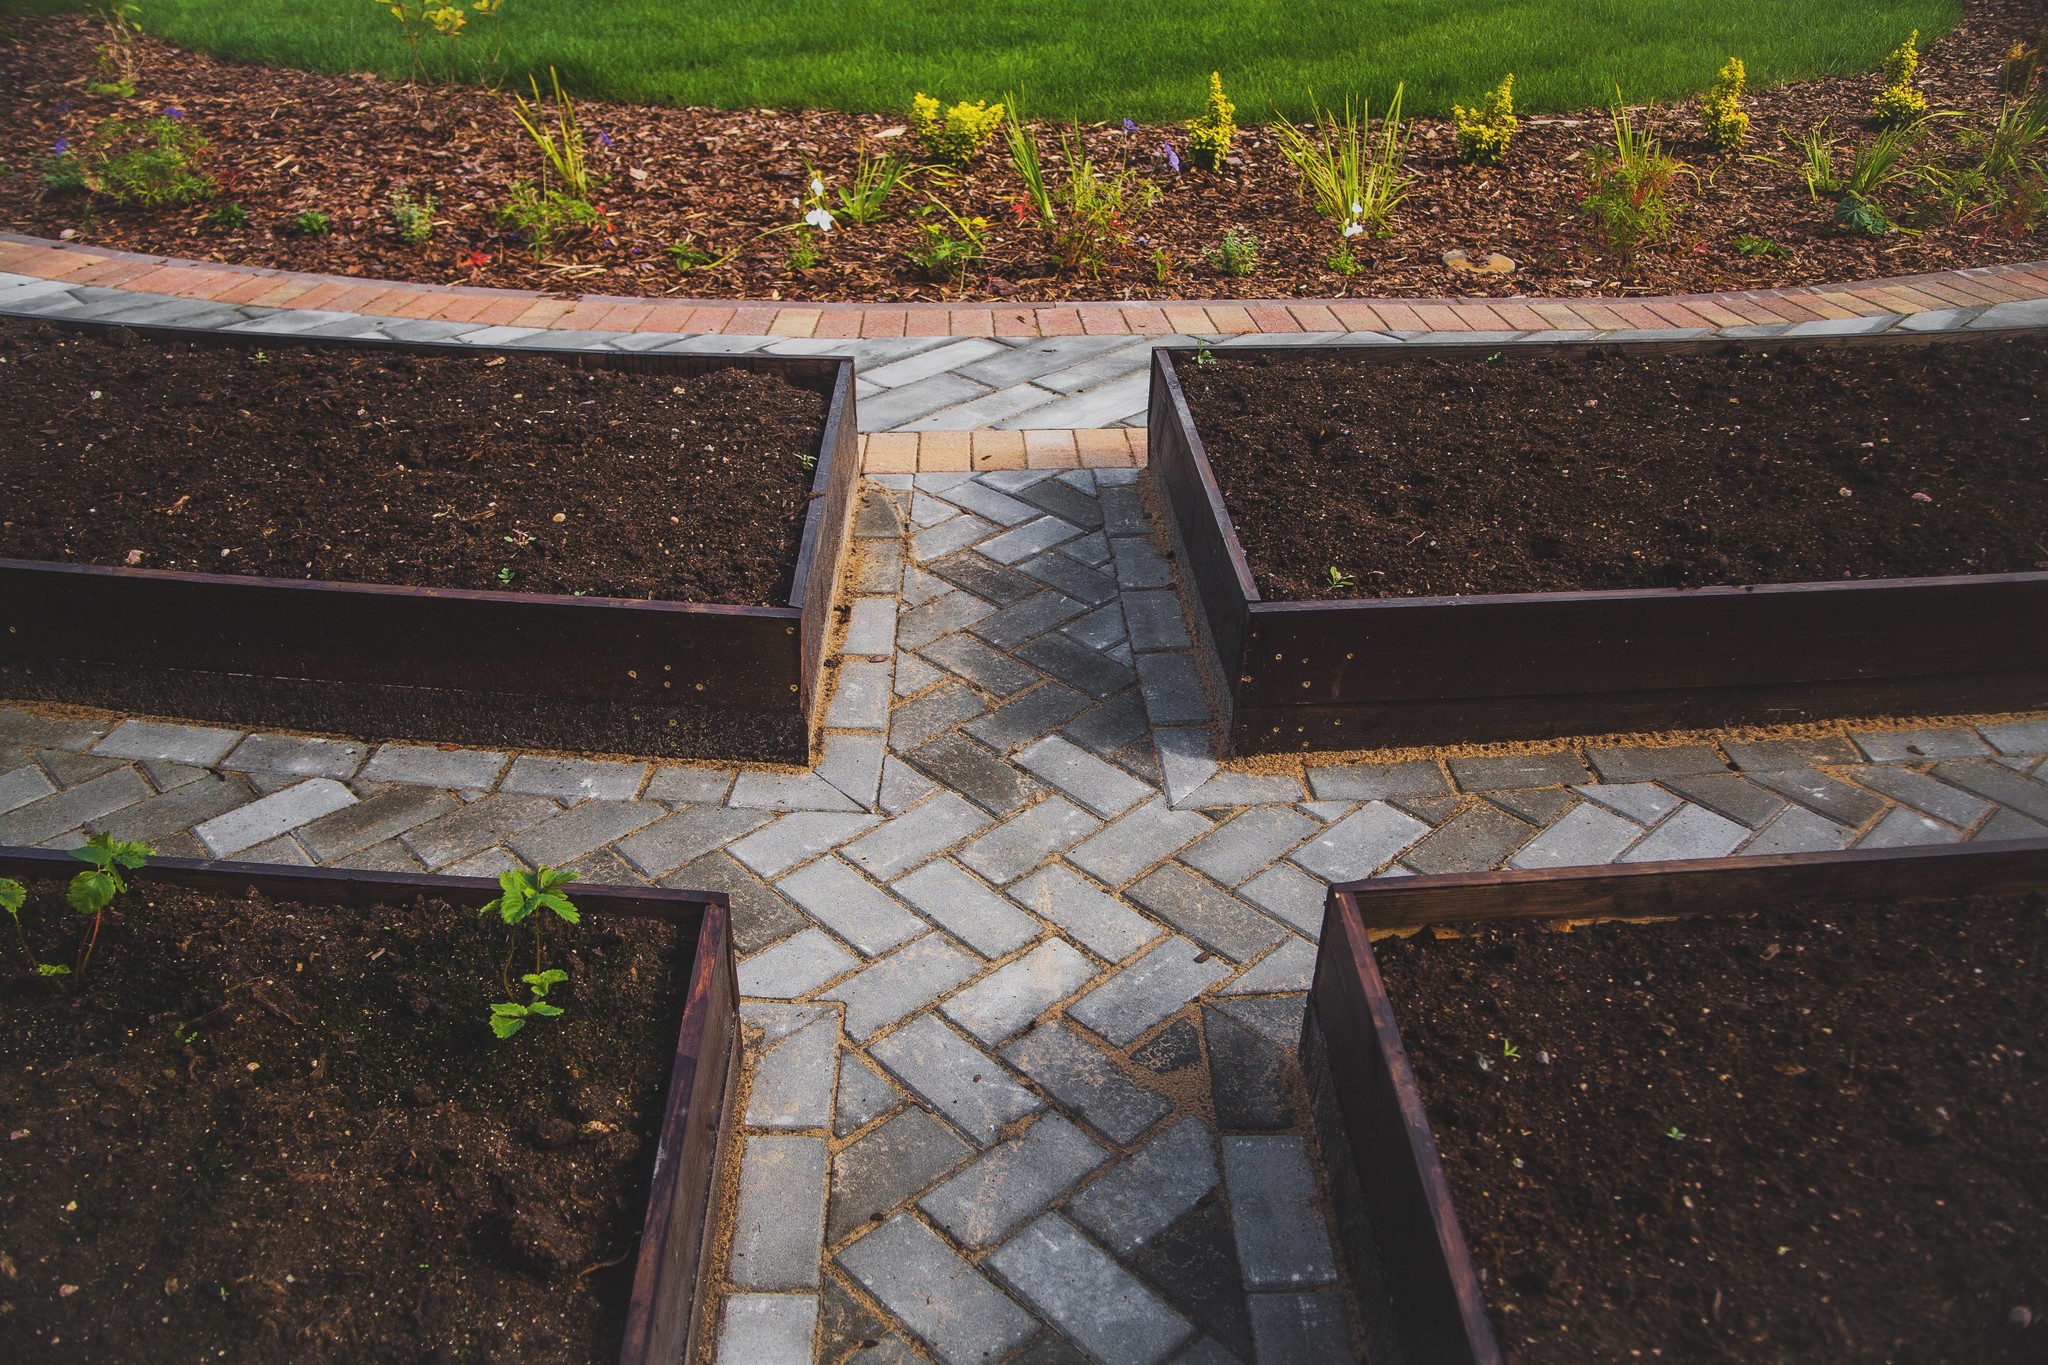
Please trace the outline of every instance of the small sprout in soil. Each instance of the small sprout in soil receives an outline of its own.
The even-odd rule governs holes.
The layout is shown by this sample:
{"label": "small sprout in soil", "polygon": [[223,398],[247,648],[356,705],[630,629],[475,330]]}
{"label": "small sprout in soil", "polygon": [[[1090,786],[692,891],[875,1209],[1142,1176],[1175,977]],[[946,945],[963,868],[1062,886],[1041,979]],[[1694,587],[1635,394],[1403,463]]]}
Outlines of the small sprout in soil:
{"label": "small sprout in soil", "polygon": [[261,365],[270,363],[270,358],[266,351],[259,349],[253,353],[251,357],[252,363]]}
{"label": "small sprout in soil", "polygon": [[1510,1060],[1518,1060],[1521,1055],[1519,1048],[1511,1042],[1504,1039],[1502,1045],[1502,1053],[1504,1058]]}
{"label": "small sprout in soil", "polygon": [[[571,873],[542,865],[530,876],[522,870],[508,870],[500,874],[501,895],[480,908],[479,914],[497,913],[508,929],[530,922],[533,931],[534,969],[519,979],[529,988],[530,1001],[512,999],[492,1005],[489,1023],[495,1035],[501,1039],[510,1038],[532,1017],[557,1017],[564,1011],[546,1001],[550,988],[569,979],[564,971],[544,968],[543,928],[549,912],[569,925],[581,924],[581,914],[561,888],[571,880]],[[500,975],[507,997],[517,997],[510,980],[511,962],[517,948],[517,935],[508,937],[508,952]]]}
{"label": "small sprout in soil", "polygon": [[713,268],[724,263],[732,253],[721,255],[712,252],[688,234],[681,239],[672,243],[666,249],[666,253],[679,273],[701,268]]}
{"label": "small sprout in soil", "polygon": [[1167,284],[1170,280],[1174,266],[1174,258],[1164,247],[1154,247],[1150,255],[1156,282],[1162,285]]}
{"label": "small sprout in soil", "polygon": [[1733,240],[1733,246],[1737,253],[1746,258],[1771,257],[1783,258],[1791,256],[1789,249],[1771,239],[1747,233],[1740,233]]}
{"label": "small sprout in soil", "polygon": [[496,576],[501,585],[509,585],[516,576],[515,571],[509,567],[503,567],[498,570]]}
{"label": "small sprout in soil", "polygon": [[800,452],[797,457],[801,466],[806,473],[814,472],[817,464],[816,456],[809,452]]}
{"label": "small sprout in soil", "polygon": [[[67,900],[79,914],[92,916],[93,924],[76,969],[82,977],[96,943],[104,912],[116,897],[129,890],[120,869],[134,870],[143,867],[154,851],[139,842],[119,841],[103,832],[92,836],[83,847],[72,850],[72,856],[91,865],[74,876],[67,890]],[[42,971],[40,965],[38,969],[43,975],[63,974]]]}
{"label": "small sprout in soil", "polygon": [[1222,274],[1234,277],[1242,277],[1251,275],[1258,264],[1259,246],[1256,236],[1250,232],[1231,229],[1225,233],[1220,244],[1206,252],[1207,262]]}
{"label": "small sprout in soil", "polygon": [[1330,587],[1342,589],[1348,589],[1355,588],[1356,584],[1355,576],[1341,570],[1334,565],[1328,568],[1327,582]]}
{"label": "small sprout in soil", "polygon": [[520,980],[529,987],[532,998],[530,1003],[502,1002],[492,1004],[490,1024],[493,1032],[500,1040],[509,1038],[524,1028],[529,1019],[537,1017],[557,1017],[563,1014],[563,1009],[545,1002],[550,988],[567,980],[567,973],[557,968],[542,972],[524,974]]}
{"label": "small sprout in soil", "polygon": [[0,878],[0,908],[4,908],[11,917],[20,946],[37,975],[46,978],[68,975],[71,969],[60,964],[46,963],[40,961],[29,946],[20,922],[20,911],[26,902],[25,890],[21,884],[11,879]]}
{"label": "small sprout in soil", "polygon": [[332,231],[332,221],[324,212],[317,210],[307,210],[296,216],[290,224],[291,231],[296,235],[304,237],[319,237],[329,235]]}
{"label": "small sprout in soil", "polygon": [[248,223],[248,214],[239,203],[230,202],[219,206],[206,216],[204,223],[209,227],[230,230],[238,230],[246,227]]}
{"label": "small sprout in soil", "polygon": [[1686,1140],[1688,1135],[1675,1125],[1673,1125],[1664,1136],[1675,1141],[1681,1141]]}
{"label": "small sprout in soil", "polygon": [[1215,357],[1209,347],[1205,344],[1199,344],[1194,357],[1196,365],[1207,365],[1215,363]]}

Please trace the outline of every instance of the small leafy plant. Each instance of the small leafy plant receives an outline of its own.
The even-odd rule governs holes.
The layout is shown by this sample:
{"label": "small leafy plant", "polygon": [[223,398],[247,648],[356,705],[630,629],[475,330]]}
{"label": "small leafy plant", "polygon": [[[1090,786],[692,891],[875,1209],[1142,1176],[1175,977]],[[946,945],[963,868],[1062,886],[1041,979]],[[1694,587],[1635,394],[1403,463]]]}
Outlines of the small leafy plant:
{"label": "small leafy plant", "polygon": [[681,239],[670,244],[665,250],[675,268],[681,272],[702,268],[714,268],[730,258],[731,252],[721,255],[714,253],[689,234]]}
{"label": "small leafy plant", "polygon": [[1751,118],[1742,108],[1746,82],[1746,69],[1740,58],[1731,56],[1722,68],[1703,100],[1701,110],[1702,125],[1708,141],[1720,151],[1733,151],[1741,147],[1747,138]]}
{"label": "small leafy plant", "polygon": [[1337,589],[1351,589],[1356,587],[1356,577],[1335,566],[1330,566],[1327,571],[1326,582],[1329,587]]}
{"label": "small leafy plant", "polygon": [[140,77],[140,62],[135,49],[139,11],[135,5],[116,3],[107,6],[99,12],[103,38],[95,50],[95,72],[87,84],[88,92],[97,96],[133,99]]}
{"label": "small leafy plant", "polygon": [[1732,244],[1737,254],[1747,258],[1774,257],[1781,258],[1790,256],[1790,251],[1781,244],[1767,238],[1748,233],[1741,233],[1734,237]]}
{"label": "small leafy plant", "polygon": [[1595,151],[1589,176],[1589,192],[1580,209],[1601,234],[1609,247],[1628,259],[1644,245],[1666,236],[1677,214],[1668,194],[1677,175],[1687,173],[1645,126],[1639,128],[1622,105],[1618,88],[1611,114],[1613,146]]}
{"label": "small leafy plant", "polygon": [[1003,126],[1006,105],[959,101],[942,114],[939,100],[920,91],[914,97],[911,113],[912,124],[920,143],[930,157],[951,166],[964,166],[977,157]]}
{"label": "small leafy plant", "polygon": [[[504,0],[472,0],[467,9],[444,0],[372,0],[378,7],[386,10],[401,26],[411,59],[412,79],[454,82],[467,73],[493,89],[502,70],[503,37],[501,25]],[[488,28],[488,40],[470,28],[470,15],[476,15]]]}
{"label": "small leafy plant", "polygon": [[26,902],[25,888],[18,882],[11,879],[0,878],[0,907],[10,915],[20,947],[38,976],[46,978],[69,975],[71,969],[60,964],[44,963],[38,959],[29,944],[21,924],[20,913]]}
{"label": "small leafy plant", "polygon": [[1198,168],[1213,172],[1220,168],[1228,157],[1236,129],[1234,120],[1235,106],[1225,95],[1219,72],[1212,72],[1209,92],[1204,113],[1187,123],[1188,160]]}
{"label": "small leafy plant", "polygon": [[1514,77],[1511,71],[1488,93],[1476,108],[1453,104],[1453,114],[1459,158],[1467,163],[1479,165],[1497,164],[1503,159],[1520,122],[1513,113],[1512,88]]}
{"label": "small leafy plant", "polygon": [[906,251],[906,260],[935,279],[963,280],[966,271],[985,255],[988,220],[978,216],[963,216],[949,206],[935,200],[917,211],[919,242]]}
{"label": "small leafy plant", "polygon": [[435,196],[429,194],[415,200],[405,188],[394,189],[390,196],[389,209],[394,231],[400,241],[408,245],[420,245],[433,236],[434,216],[438,206]]}
{"label": "small leafy plant", "polygon": [[1024,123],[1013,98],[1010,102],[1004,132],[1013,167],[1026,188],[1026,200],[1015,207],[1020,222],[1035,219],[1045,235],[1053,265],[1063,273],[1085,272],[1098,276],[1122,258],[1131,246],[1130,214],[1151,208],[1159,199],[1158,185],[1130,170],[1126,157],[1104,169],[1088,154],[1078,128],[1061,134],[1062,169],[1057,177],[1048,176],[1041,162],[1035,136]]}
{"label": "small leafy plant", "polygon": [[[500,975],[508,1000],[492,1004],[489,1021],[493,1033],[502,1041],[519,1032],[531,1019],[560,1017],[563,1009],[547,1001],[550,989],[568,980],[566,972],[545,967],[543,930],[550,914],[570,925],[581,924],[581,913],[561,888],[571,880],[571,873],[541,865],[530,875],[516,868],[500,874],[501,895],[479,908],[480,915],[496,913],[509,930],[507,955]],[[533,938],[533,971],[518,978],[527,988],[527,999],[521,1000],[512,985],[511,971],[519,940],[518,928],[530,924]]]}
{"label": "small leafy plant", "polygon": [[[89,865],[73,876],[67,887],[67,902],[80,916],[90,916],[93,922],[74,971],[83,976],[97,942],[106,909],[129,888],[121,872],[144,867],[153,850],[138,842],[120,841],[103,832],[91,836],[84,846],[71,850],[71,856]],[[40,962],[29,945],[19,917],[26,900],[24,888],[10,879],[0,879],[0,905],[12,919],[19,945],[39,977],[50,978],[73,975],[74,969],[61,964]]]}
{"label": "small leafy plant", "polygon": [[248,214],[239,203],[227,203],[218,206],[203,219],[206,226],[227,230],[237,230],[247,227],[249,220]]}
{"label": "small leafy plant", "polygon": [[507,203],[495,214],[499,225],[516,233],[536,255],[542,255],[562,241],[584,236],[603,227],[606,222],[601,211],[586,201],[557,189],[522,184],[514,186]]}
{"label": "small leafy plant", "polygon": [[1259,243],[1254,233],[1233,228],[1226,231],[1220,243],[1205,254],[1207,262],[1220,273],[1228,276],[1243,277],[1251,275],[1256,268],[1259,257]]}
{"label": "small leafy plant", "polygon": [[44,160],[44,182],[50,189],[103,196],[118,204],[134,203],[149,209],[186,206],[211,197],[218,185],[203,163],[210,145],[202,135],[182,121],[160,116],[140,122],[109,118],[88,136],[80,150],[72,150],[67,140],[59,139],[53,156]]}
{"label": "small leafy plant", "polygon": [[305,237],[323,237],[331,234],[333,225],[329,216],[322,211],[316,209],[304,211],[291,220],[290,229],[294,235]]}
{"label": "small leafy plant", "polygon": [[1911,32],[1905,42],[1888,54],[1883,63],[1885,86],[1873,100],[1873,107],[1880,123],[1887,127],[1897,127],[1913,123],[1927,115],[1928,105],[1925,97],[1913,84],[1919,63],[1916,29]]}

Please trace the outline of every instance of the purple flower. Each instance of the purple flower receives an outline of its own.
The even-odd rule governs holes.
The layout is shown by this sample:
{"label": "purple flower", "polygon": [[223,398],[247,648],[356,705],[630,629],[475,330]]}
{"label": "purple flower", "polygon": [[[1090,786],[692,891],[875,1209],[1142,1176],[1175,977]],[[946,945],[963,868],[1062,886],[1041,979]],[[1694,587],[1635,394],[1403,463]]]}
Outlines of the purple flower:
{"label": "purple flower", "polygon": [[1178,154],[1170,142],[1164,142],[1162,146],[1162,151],[1170,169],[1175,174],[1179,174],[1181,170],[1181,161]]}
{"label": "purple flower", "polygon": [[598,137],[598,141],[599,145],[606,148],[610,148],[613,144],[612,139],[607,131],[600,130]]}
{"label": "purple flower", "polygon": [[164,116],[172,120],[182,120],[184,116],[184,112],[180,109],[174,106],[167,106],[164,110]]}
{"label": "purple flower", "polygon": [[59,100],[55,106],[55,112],[60,113],[65,113],[69,111],[71,106],[69,100]]}
{"label": "purple flower", "polygon": [[63,137],[59,137],[54,146],[54,154],[60,156],[67,154],[69,149],[68,138]]}
{"label": "purple flower", "polygon": [[1122,119],[1122,129],[1127,134],[1136,134],[1139,130],[1139,125],[1134,121],[1128,118]]}

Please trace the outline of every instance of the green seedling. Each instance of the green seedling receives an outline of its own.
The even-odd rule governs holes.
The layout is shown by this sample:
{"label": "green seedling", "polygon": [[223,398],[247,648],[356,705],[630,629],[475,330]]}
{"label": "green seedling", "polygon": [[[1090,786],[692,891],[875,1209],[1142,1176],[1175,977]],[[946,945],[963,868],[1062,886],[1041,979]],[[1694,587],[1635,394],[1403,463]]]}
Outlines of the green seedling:
{"label": "green seedling", "polygon": [[1505,1059],[1516,1060],[1520,1058],[1521,1054],[1519,1048],[1504,1038],[1502,1046],[1502,1054]]}
{"label": "green seedling", "polygon": [[1681,1141],[1686,1140],[1688,1135],[1674,1124],[1667,1132],[1665,1136],[1670,1139],[1676,1141]]}
{"label": "green seedling", "polygon": [[1326,583],[1332,588],[1345,589],[1355,588],[1356,584],[1355,576],[1345,572],[1334,565],[1328,568]]}
{"label": "green seedling", "polygon": [[497,571],[496,576],[501,585],[509,586],[516,575],[514,570],[509,567],[504,567]]}
{"label": "green seedling", "polygon": [[1194,358],[1196,365],[1207,365],[1215,363],[1215,358],[1208,345],[1198,345]]}
{"label": "green seedling", "polygon": [[815,454],[808,452],[800,452],[797,458],[803,470],[807,473],[815,472],[817,459]]}
{"label": "green seedling", "polygon": [[508,951],[500,976],[509,1000],[492,1004],[489,1022],[493,1032],[502,1041],[520,1030],[531,1017],[557,1017],[564,1011],[546,1001],[550,988],[569,979],[563,971],[545,968],[543,929],[550,914],[568,924],[581,924],[581,913],[561,888],[571,880],[571,873],[542,865],[530,876],[522,870],[508,870],[500,874],[501,895],[480,908],[479,914],[497,913],[509,930],[530,923],[533,935],[534,969],[519,979],[529,988],[530,1001],[520,1002],[511,983],[511,968],[518,941],[517,933],[508,936]]}
{"label": "green seedling", "polygon": [[523,974],[521,981],[531,989],[531,1003],[523,1004],[511,1001],[495,1003],[491,1007],[490,1025],[495,1036],[501,1040],[509,1038],[524,1028],[529,1019],[536,1017],[557,1017],[565,1013],[561,1008],[548,1003],[545,999],[550,988],[567,980],[567,973],[556,968],[544,972]]}
{"label": "green seedling", "polygon": [[20,946],[37,974],[46,978],[69,975],[71,969],[60,964],[46,963],[39,961],[28,944],[20,919],[20,912],[26,901],[25,889],[20,883],[10,879],[0,879],[0,908],[4,908],[11,917]]}
{"label": "green seedling", "polygon": [[[74,876],[67,889],[67,900],[79,914],[92,916],[93,924],[76,969],[82,977],[96,944],[105,910],[129,888],[119,871],[142,868],[153,851],[141,843],[116,840],[103,832],[92,836],[83,847],[72,850],[72,856],[91,865]],[[47,975],[63,974],[43,972]]]}

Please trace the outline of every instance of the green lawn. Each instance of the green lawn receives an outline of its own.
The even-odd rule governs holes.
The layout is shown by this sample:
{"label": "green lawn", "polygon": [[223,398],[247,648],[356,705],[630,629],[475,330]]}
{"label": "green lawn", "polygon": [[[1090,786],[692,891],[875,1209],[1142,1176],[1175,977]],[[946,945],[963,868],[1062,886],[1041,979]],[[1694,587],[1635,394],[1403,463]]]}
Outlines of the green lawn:
{"label": "green lawn", "polygon": [[[1403,81],[1410,111],[1443,114],[1512,68],[1523,110],[1586,108],[1608,102],[1617,79],[1630,100],[1676,97],[1702,89],[1730,53],[1744,57],[1754,86],[1807,75],[1870,69],[1915,26],[1924,46],[1959,17],[1957,0],[505,0],[507,46],[515,72],[553,62],[576,94],[641,102],[898,111],[919,88],[949,100],[1022,90],[1034,115],[1171,122],[1198,112],[1208,70],[1219,67],[1246,123],[1303,110],[1310,89],[1326,104],[1366,96],[1375,108]],[[146,29],[200,50],[324,70],[406,70],[395,22],[373,0],[138,0]],[[75,8],[75,0],[27,0],[47,8]]]}

